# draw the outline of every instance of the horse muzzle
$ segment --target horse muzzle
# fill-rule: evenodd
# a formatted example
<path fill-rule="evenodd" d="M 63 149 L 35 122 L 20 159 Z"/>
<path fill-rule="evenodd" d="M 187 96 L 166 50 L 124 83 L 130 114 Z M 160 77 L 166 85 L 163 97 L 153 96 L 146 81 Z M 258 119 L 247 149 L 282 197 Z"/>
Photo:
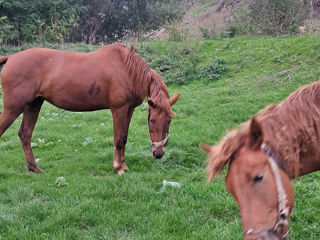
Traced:
<path fill-rule="evenodd" d="M 165 147 L 168 141 L 169 137 L 169 132 L 164 139 L 162 141 L 158 142 L 153 142 L 150 136 L 150 142 L 152 146 L 152 150 L 153 156 L 154 158 L 159 159 L 163 157 L 165 153 Z"/>
<path fill-rule="evenodd" d="M 160 159 L 164 156 L 165 152 L 165 147 L 164 145 L 160 146 L 154 146 L 153 144 L 152 149 L 152 153 L 154 158 L 156 159 Z"/>
<path fill-rule="evenodd" d="M 269 230 L 262 230 L 259 234 L 258 231 L 260 230 L 252 230 L 256 232 L 257 233 L 252 232 L 253 234 L 252 236 L 250 232 L 248 232 L 249 234 L 245 236 L 244 240 L 281 240 L 285 239 L 288 233 L 288 231 L 284 234 L 283 235 L 272 229 Z M 254 236 L 255 235 L 257 236 Z"/>
<path fill-rule="evenodd" d="M 279 235 L 278 236 L 275 232 L 271 231 L 267 231 L 269 232 L 266 232 L 256 240 L 280 240 Z"/>
<path fill-rule="evenodd" d="M 157 159 L 161 159 L 164 155 L 165 153 L 163 149 L 163 151 L 159 151 L 155 150 L 157 151 L 152 151 L 153 155 L 154 158 Z"/>

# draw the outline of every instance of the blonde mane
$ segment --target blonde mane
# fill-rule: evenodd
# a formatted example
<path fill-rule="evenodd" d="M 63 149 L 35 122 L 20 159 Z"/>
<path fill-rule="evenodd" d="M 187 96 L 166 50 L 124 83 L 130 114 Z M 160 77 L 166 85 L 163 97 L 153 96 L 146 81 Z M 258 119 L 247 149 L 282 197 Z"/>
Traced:
<path fill-rule="evenodd" d="M 164 112 L 170 117 L 173 113 L 170 106 L 168 90 L 160 75 L 151 69 L 145 61 L 135 52 L 133 47 L 131 47 L 127 56 L 125 60 L 125 64 L 129 71 L 130 87 L 135 94 L 142 99 L 148 97 L 155 103 L 157 107 Z"/>
<path fill-rule="evenodd" d="M 301 87 L 290 95 L 283 101 L 276 105 L 270 105 L 259 112 L 254 116 L 259 122 L 262 128 L 263 136 L 263 140 L 276 154 L 283 163 L 291 177 L 298 177 L 300 170 L 300 164 L 306 154 L 310 152 L 316 156 L 320 156 L 320 151 L 319 147 L 320 141 L 320 81 L 315 83 Z M 215 146 L 212 146 L 207 162 L 207 172 L 210 182 L 217 173 L 219 173 L 231 161 L 245 144 L 249 133 L 249 120 L 241 125 L 240 129 L 232 130 L 228 136 L 227 136 Z"/>

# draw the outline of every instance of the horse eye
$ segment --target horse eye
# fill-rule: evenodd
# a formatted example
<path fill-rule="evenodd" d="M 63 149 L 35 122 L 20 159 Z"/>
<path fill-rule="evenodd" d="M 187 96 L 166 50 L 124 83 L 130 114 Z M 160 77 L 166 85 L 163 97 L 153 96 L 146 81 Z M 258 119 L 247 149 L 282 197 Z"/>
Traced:
<path fill-rule="evenodd" d="M 263 175 L 257 174 L 258 175 L 254 176 L 253 181 L 255 183 L 261 182 L 263 179 Z"/>
<path fill-rule="evenodd" d="M 171 122 L 171 120 L 169 120 L 168 123 L 169 125 Z"/>
<path fill-rule="evenodd" d="M 150 119 L 151 123 L 155 124 L 153 123 L 155 123 L 155 119 L 151 119 L 151 121 Z"/>

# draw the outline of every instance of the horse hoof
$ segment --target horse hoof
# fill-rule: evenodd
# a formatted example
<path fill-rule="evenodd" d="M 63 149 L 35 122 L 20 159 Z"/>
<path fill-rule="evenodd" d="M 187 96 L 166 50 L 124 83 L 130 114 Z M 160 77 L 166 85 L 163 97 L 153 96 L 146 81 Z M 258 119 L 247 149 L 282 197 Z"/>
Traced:
<path fill-rule="evenodd" d="M 40 173 L 44 172 L 41 168 L 35 167 L 31 167 L 33 168 L 28 168 L 28 170 L 29 172 Z"/>
<path fill-rule="evenodd" d="M 122 168 L 125 172 L 129 170 L 128 165 L 127 167 L 126 163 L 123 163 L 122 166 Z"/>
<path fill-rule="evenodd" d="M 124 174 L 126 172 L 122 169 L 121 169 L 117 171 L 117 174 L 120 175 Z"/>
<path fill-rule="evenodd" d="M 37 168 L 36 171 L 36 173 L 43 173 L 45 171 L 43 169 L 39 168 Z"/>

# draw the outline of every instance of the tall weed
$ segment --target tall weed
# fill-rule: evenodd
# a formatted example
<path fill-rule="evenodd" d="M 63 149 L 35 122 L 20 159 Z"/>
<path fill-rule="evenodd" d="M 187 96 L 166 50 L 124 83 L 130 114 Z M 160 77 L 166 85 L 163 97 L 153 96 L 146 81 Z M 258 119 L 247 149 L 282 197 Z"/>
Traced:
<path fill-rule="evenodd" d="M 166 28 L 168 32 L 168 40 L 171 41 L 177 42 L 186 41 L 188 36 L 188 31 L 187 29 L 179 28 L 174 24 L 170 24 L 172 25 L 167 25 Z"/>

